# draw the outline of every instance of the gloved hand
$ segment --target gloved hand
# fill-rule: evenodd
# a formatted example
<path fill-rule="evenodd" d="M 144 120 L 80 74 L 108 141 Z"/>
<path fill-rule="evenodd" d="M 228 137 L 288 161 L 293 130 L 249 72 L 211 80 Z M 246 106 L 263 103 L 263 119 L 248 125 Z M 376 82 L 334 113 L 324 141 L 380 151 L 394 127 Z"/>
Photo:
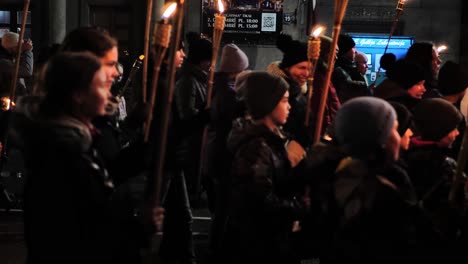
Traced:
<path fill-rule="evenodd" d="M 292 168 L 296 167 L 305 157 L 306 153 L 304 149 L 297 141 L 292 140 L 287 143 L 286 148 L 288 159 L 290 162 Z"/>

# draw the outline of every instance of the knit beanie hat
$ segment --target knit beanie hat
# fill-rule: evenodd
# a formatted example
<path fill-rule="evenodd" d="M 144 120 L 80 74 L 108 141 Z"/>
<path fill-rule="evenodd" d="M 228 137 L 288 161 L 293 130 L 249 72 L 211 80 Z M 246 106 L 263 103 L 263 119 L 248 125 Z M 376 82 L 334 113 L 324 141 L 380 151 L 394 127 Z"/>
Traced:
<path fill-rule="evenodd" d="M 307 52 L 307 45 L 304 43 L 292 39 L 291 35 L 281 34 L 278 38 L 276 43 L 278 48 L 283 52 L 283 58 L 280 64 L 280 68 L 284 69 L 292 66 L 296 64 L 304 61 L 308 61 Z"/>
<path fill-rule="evenodd" d="M 339 144 L 348 148 L 351 152 L 364 154 L 375 150 L 384 144 L 389 136 L 396 119 L 396 114 L 392 106 L 387 102 L 381 99 L 372 97 L 358 97 L 348 101 L 338 110 L 335 121 L 335 134 Z"/>
<path fill-rule="evenodd" d="M 388 78 L 393 81 L 400 85 L 403 89 L 407 90 L 419 82 L 425 80 L 424 71 L 420 65 L 406 59 L 401 59 L 396 61 L 391 70 L 387 74 Z"/>
<path fill-rule="evenodd" d="M 452 61 L 447 61 L 441 68 L 439 72 L 438 79 L 438 88 L 442 95 L 454 95 L 464 91 L 468 86 L 468 74 L 467 70 L 460 65 Z"/>
<path fill-rule="evenodd" d="M 19 38 L 19 34 L 12 32 L 5 32 L 1 39 L 1 45 L 6 49 L 8 49 L 16 47 L 18 44 Z"/>
<path fill-rule="evenodd" d="M 188 54 L 187 61 L 188 61 L 194 64 L 197 64 L 205 60 L 211 60 L 212 56 L 212 42 L 209 40 L 205 38 L 201 38 L 199 34 L 194 32 L 188 32 L 186 38 L 187 36 L 188 46 Z"/>
<path fill-rule="evenodd" d="M 266 116 L 273 111 L 283 97 L 289 86 L 285 80 L 280 77 L 267 72 L 262 72 L 258 71 L 248 73 L 245 77 L 244 83 L 246 105 L 249 113 L 253 119 L 260 119 Z"/>
<path fill-rule="evenodd" d="M 343 34 L 342 34 L 339 36 L 338 43 L 339 50 L 337 55 L 340 56 L 344 54 L 356 46 L 355 42 L 352 38 L 351 36 Z"/>
<path fill-rule="evenodd" d="M 234 44 L 228 44 L 223 47 L 220 61 L 219 72 L 223 72 L 232 73 L 240 72 L 246 69 L 249 65 L 249 61 L 247 56 L 239 47 Z"/>
<path fill-rule="evenodd" d="M 391 104 L 395 111 L 397 115 L 398 125 L 398 132 L 400 136 L 403 136 L 408 128 L 413 129 L 413 117 L 411 113 L 403 104 L 396 102 L 390 101 L 389 103 Z"/>
<path fill-rule="evenodd" d="M 379 62 L 380 62 L 380 67 L 386 71 L 388 71 L 392 68 L 396 61 L 396 55 L 392 53 L 386 53 L 382 55 Z"/>
<path fill-rule="evenodd" d="M 436 141 L 440 140 L 459 125 L 462 120 L 462 116 L 459 110 L 449 102 L 440 98 L 434 98 L 430 99 L 426 99 L 421 101 L 413 110 L 414 119 L 418 134 L 420 134 L 423 140 Z"/>

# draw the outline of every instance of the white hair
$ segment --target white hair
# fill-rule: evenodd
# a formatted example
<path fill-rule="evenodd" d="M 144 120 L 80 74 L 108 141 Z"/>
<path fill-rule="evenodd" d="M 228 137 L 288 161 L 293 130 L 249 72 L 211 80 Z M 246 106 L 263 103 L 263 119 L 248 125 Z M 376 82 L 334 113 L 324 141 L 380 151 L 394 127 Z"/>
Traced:
<path fill-rule="evenodd" d="M 7 32 L 2 36 L 1 41 L 1 45 L 6 49 L 8 49 L 16 47 L 18 44 L 19 38 L 19 34 L 12 32 Z"/>

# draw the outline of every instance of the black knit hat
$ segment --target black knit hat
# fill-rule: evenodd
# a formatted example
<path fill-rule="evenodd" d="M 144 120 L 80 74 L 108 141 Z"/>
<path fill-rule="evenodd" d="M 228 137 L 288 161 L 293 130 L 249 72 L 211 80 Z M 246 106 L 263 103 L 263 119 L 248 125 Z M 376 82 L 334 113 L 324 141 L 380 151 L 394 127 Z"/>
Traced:
<path fill-rule="evenodd" d="M 344 54 L 356 46 L 356 44 L 354 40 L 353 40 L 351 36 L 343 34 L 342 34 L 339 36 L 338 43 L 339 50 L 337 55 L 340 56 Z"/>
<path fill-rule="evenodd" d="M 424 99 L 413 109 L 414 119 L 418 134 L 420 134 L 423 140 L 438 141 L 445 137 L 450 132 L 457 127 L 462 120 L 462 116 L 459 110 L 449 102 L 440 98 Z"/>
<path fill-rule="evenodd" d="M 468 86 L 468 73 L 466 69 L 462 67 L 458 64 L 452 61 L 447 61 L 441 68 L 439 72 L 438 79 L 438 88 L 442 95 L 454 95 L 464 91 Z"/>
<path fill-rule="evenodd" d="M 392 53 L 386 53 L 382 55 L 380 59 L 380 67 L 385 70 L 388 71 L 389 71 L 394 64 L 395 64 L 396 60 L 396 55 Z"/>
<path fill-rule="evenodd" d="M 281 34 L 278 38 L 276 43 L 278 48 L 283 52 L 283 58 L 279 67 L 283 69 L 304 61 L 308 61 L 307 52 L 307 46 L 306 44 L 292 39 L 291 35 Z"/>
<path fill-rule="evenodd" d="M 247 74 L 243 83 L 246 95 L 246 103 L 249 114 L 251 115 L 253 119 L 260 119 L 266 116 L 273 111 L 283 97 L 289 86 L 285 80 L 280 77 L 267 72 L 255 72 L 255 71 Z"/>
<path fill-rule="evenodd" d="M 389 101 L 390 105 L 391 104 L 395 111 L 397 115 L 398 125 L 398 132 L 400 136 L 403 136 L 408 128 L 413 129 L 413 117 L 410 111 L 402 104 L 397 102 Z"/>
<path fill-rule="evenodd" d="M 212 56 L 212 42 L 209 40 L 205 38 L 201 38 L 199 34 L 194 32 L 188 32 L 186 38 L 187 36 L 188 48 L 188 54 L 187 61 L 188 61 L 194 64 L 197 64 L 205 60 L 211 60 Z"/>
<path fill-rule="evenodd" d="M 403 89 L 407 90 L 419 82 L 425 80 L 423 68 L 420 65 L 406 59 L 401 59 L 396 61 L 391 70 L 387 72 L 388 78 L 393 81 L 400 85 Z"/>
<path fill-rule="evenodd" d="M 352 99 L 348 101 L 338 110 L 335 121 L 335 132 L 337 140 L 340 145 L 345 146 L 355 154 L 364 154 L 374 151 L 383 145 L 389 136 L 396 119 L 396 114 L 392 106 L 387 102 L 378 98 L 364 96 Z"/>

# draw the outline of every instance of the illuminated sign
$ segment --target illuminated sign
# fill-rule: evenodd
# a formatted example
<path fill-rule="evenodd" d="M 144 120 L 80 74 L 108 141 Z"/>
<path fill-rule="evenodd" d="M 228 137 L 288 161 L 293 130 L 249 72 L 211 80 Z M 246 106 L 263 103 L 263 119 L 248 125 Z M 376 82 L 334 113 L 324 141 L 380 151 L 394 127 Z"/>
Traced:
<path fill-rule="evenodd" d="M 228 42 L 235 41 L 233 42 L 273 43 L 282 30 L 283 18 L 282 5 L 282 1 L 229 1 L 230 5 L 224 13 L 226 17 L 226 21 L 222 40 Z M 214 14 L 218 12 L 210 1 L 203 5 L 202 10 L 202 33 L 211 37 L 214 23 Z"/>
<path fill-rule="evenodd" d="M 380 67 L 380 60 L 384 53 L 388 40 L 388 36 L 372 36 L 354 35 L 352 37 L 356 44 L 356 50 L 362 52 L 367 56 L 368 60 L 368 70 L 366 76 L 369 82 L 374 82 L 377 77 L 377 73 Z M 403 58 L 414 41 L 414 37 L 400 36 L 393 36 L 390 40 L 386 53 L 393 53 L 397 59 Z M 379 80 L 375 83 L 378 85 L 385 77 L 385 70 L 381 69 L 380 71 Z"/>
<path fill-rule="evenodd" d="M 357 37 L 353 38 L 355 42 L 357 47 L 366 48 L 385 48 L 388 42 L 388 39 L 386 38 Z M 407 49 L 410 47 L 412 43 L 412 39 L 391 39 L 388 46 L 389 49 L 397 48 L 402 49 L 400 48 Z"/>

